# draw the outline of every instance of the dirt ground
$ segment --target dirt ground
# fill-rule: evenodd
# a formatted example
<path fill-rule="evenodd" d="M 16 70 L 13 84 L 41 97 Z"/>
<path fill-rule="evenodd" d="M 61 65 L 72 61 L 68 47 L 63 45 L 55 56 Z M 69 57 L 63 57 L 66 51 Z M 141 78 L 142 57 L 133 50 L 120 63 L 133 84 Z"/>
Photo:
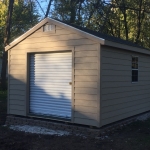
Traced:
<path fill-rule="evenodd" d="M 150 150 L 150 119 L 149 119 L 145 121 L 138 121 L 126 126 L 121 129 L 114 131 L 113 133 L 107 134 L 105 136 L 97 138 L 88 138 L 70 135 L 68 136 L 61 136 L 41 135 L 22 132 L 15 131 L 11 130 L 7 127 L 3 126 L 6 116 L 6 94 L 3 94 L 3 97 L 1 94 L 0 99 L 0 150 Z"/>
<path fill-rule="evenodd" d="M 77 136 L 69 135 L 71 136 L 64 136 L 58 137 L 60 136 L 42 135 L 20 132 L 11 130 L 6 127 L 0 126 L 0 149 L 3 150 L 149 150 L 150 148 L 150 120 L 148 120 L 144 122 L 136 122 L 129 125 L 120 130 L 115 131 L 115 132 L 108 135 L 108 134 L 103 137 L 97 138 L 98 139 L 92 138 L 85 138 Z"/>

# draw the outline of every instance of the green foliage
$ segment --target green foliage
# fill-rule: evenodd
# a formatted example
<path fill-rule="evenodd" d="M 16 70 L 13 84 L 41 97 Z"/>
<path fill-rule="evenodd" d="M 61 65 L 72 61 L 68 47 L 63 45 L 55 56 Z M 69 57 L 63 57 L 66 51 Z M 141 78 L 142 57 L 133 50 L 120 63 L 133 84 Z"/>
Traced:
<path fill-rule="evenodd" d="M 134 43 L 138 44 L 147 48 L 150 48 L 150 44 L 149 40 L 150 36 L 150 0 L 110 0 L 108 4 L 108 0 L 55 0 L 54 5 L 53 12 L 51 16 L 54 18 L 69 22 L 70 23 L 76 24 L 93 30 L 111 35 L 117 37 L 134 42 Z"/>
<path fill-rule="evenodd" d="M 31 3 L 27 2 L 26 3 L 22 0 L 20 1 L 17 2 L 19 3 L 14 4 L 14 7 L 12 19 L 11 38 L 10 41 L 11 41 L 18 37 L 31 28 L 40 21 L 38 20 L 39 16 L 38 13 L 36 9 L 35 3 L 29 4 Z"/>
<path fill-rule="evenodd" d="M 36 9 L 35 3 L 29 3 L 29 1 L 19 0 L 15 0 L 13 13 L 12 17 L 11 32 L 11 37 L 9 41 L 10 42 L 16 38 L 21 35 L 32 27 L 36 24 L 38 23 L 38 17 L 39 19 L 38 11 Z M 0 56 L 4 47 L 4 43 L 5 31 L 6 20 L 8 5 L 8 0 L 2 0 L 4 1 L 0 1 Z"/>
<path fill-rule="evenodd" d="M 0 91 L 0 99 L 8 97 L 7 96 L 7 91 Z"/>
<path fill-rule="evenodd" d="M 50 15 L 54 18 L 68 22 L 72 23 L 75 24 L 73 23 L 80 25 L 82 24 L 82 19 L 81 15 L 83 14 L 83 4 L 85 0 L 55 0 L 54 2 L 54 6 L 52 15 Z"/>
<path fill-rule="evenodd" d="M 111 34 L 114 34 L 114 36 L 117 36 L 123 39 L 132 41 L 133 42 L 145 47 L 150 48 L 149 42 L 150 32 L 149 28 L 150 24 L 150 11 L 149 13 L 150 5 L 150 0 L 122 0 L 124 1 L 118 0 L 112 0 L 113 7 L 112 7 L 111 11 L 111 15 L 109 15 L 110 25 L 107 24 L 107 27 L 111 30 L 112 28 Z"/>
<path fill-rule="evenodd" d="M 7 7 L 1 0 L 0 2 L 0 56 L 2 56 L 2 52 L 1 52 L 3 47 L 4 47 L 3 43 L 4 43 L 3 39 L 4 41 L 4 33 L 5 23 L 6 19 Z"/>

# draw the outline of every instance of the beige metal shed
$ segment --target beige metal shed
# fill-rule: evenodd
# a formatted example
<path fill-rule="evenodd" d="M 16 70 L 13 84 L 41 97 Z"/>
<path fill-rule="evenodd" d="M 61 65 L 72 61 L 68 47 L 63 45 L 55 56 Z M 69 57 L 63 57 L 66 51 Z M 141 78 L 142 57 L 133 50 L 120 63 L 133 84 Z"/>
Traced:
<path fill-rule="evenodd" d="M 38 117 L 55 120 L 66 121 L 76 124 L 89 125 L 99 127 L 145 112 L 150 110 L 150 65 L 150 51 L 126 41 L 116 38 L 108 36 L 82 28 L 69 25 L 57 20 L 46 18 L 27 32 L 6 47 L 6 51 L 8 51 L 8 114 L 14 115 Z"/>

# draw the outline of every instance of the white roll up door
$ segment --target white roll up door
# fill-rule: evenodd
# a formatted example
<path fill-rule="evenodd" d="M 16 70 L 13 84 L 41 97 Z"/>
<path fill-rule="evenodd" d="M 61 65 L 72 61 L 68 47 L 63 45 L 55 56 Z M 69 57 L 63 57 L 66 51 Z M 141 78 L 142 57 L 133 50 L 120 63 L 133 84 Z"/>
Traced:
<path fill-rule="evenodd" d="M 72 86 L 68 83 L 72 82 L 72 53 L 70 52 L 65 52 L 61 53 L 49 53 L 35 54 L 31 54 L 30 59 L 30 113 L 40 115 L 49 116 L 66 119 L 71 119 L 71 92 Z"/>

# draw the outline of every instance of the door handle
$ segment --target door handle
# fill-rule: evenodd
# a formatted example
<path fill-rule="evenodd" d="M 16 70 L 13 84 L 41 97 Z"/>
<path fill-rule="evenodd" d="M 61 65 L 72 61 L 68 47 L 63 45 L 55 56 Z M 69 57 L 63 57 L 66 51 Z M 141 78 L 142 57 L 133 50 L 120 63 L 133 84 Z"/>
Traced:
<path fill-rule="evenodd" d="M 72 82 L 69 82 L 69 85 L 72 85 Z"/>

